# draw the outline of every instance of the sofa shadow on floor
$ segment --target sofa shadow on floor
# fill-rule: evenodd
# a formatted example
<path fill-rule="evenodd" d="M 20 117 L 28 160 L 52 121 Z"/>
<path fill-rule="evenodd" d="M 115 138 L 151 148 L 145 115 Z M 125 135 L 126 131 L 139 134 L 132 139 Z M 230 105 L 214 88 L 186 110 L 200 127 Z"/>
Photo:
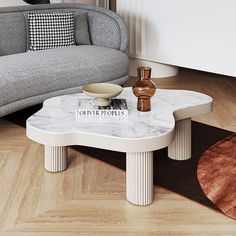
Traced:
<path fill-rule="evenodd" d="M 192 121 L 192 158 L 185 161 L 176 161 L 168 158 L 167 152 L 167 148 L 162 149 L 154 152 L 154 185 L 157 185 L 177 193 L 206 206 L 219 211 L 219 210 L 206 196 L 201 188 L 197 178 L 197 168 L 199 159 L 208 148 L 223 139 L 233 134 L 232 132 L 197 122 Z M 96 159 L 107 163 L 125 171 L 126 167 L 125 153 L 116 152 L 105 150 L 88 147 L 77 146 L 73 146 L 74 149 Z M 42 105 L 37 105 L 6 116 L 4 118 L 8 120 L 25 127 L 26 119 L 37 111 L 41 109 Z"/>

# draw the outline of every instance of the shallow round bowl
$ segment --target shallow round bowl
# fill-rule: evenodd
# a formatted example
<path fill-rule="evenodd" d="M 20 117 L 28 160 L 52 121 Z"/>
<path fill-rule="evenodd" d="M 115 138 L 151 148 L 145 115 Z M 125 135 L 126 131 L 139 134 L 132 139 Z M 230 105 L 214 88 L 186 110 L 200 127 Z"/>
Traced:
<path fill-rule="evenodd" d="M 105 83 L 92 83 L 94 84 L 89 84 L 83 87 L 82 91 L 87 95 L 95 99 L 95 104 L 99 106 L 109 106 L 111 102 L 111 98 L 118 96 L 122 91 L 124 89 L 120 86 L 115 84 Z"/>

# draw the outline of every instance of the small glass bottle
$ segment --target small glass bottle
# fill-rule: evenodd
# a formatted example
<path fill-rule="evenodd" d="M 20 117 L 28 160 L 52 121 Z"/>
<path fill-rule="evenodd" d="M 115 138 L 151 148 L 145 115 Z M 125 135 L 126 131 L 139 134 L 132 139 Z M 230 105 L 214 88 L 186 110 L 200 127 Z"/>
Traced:
<path fill-rule="evenodd" d="M 151 68 L 149 67 L 138 67 L 137 70 L 138 80 L 134 83 L 132 87 L 134 95 L 137 97 L 138 97 L 137 108 L 138 110 L 142 112 L 146 112 L 151 110 L 151 100 L 150 102 L 151 97 L 155 94 L 156 88 L 156 87 L 152 80 L 151 79 Z"/>

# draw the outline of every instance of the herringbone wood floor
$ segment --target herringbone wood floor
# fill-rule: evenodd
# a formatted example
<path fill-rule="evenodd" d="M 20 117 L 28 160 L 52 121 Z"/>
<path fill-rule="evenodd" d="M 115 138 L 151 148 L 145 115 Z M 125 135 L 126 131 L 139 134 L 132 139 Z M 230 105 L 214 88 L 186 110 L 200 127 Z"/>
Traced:
<path fill-rule="evenodd" d="M 236 224 L 234 220 L 174 193 L 159 187 L 155 187 L 155 202 L 148 207 L 137 207 L 130 204 L 125 200 L 125 172 L 95 159 L 73 150 L 69 150 L 70 162 L 69 168 L 64 172 L 54 174 L 46 172 L 43 167 L 43 146 L 29 140 L 25 135 L 25 129 L 1 118 L 0 123 L 0 236 L 12 235 L 16 236 L 49 235 L 65 236 L 80 235 L 86 236 L 115 235 L 145 235 L 149 236 L 154 235 L 208 235 L 236 235 Z M 178 76 L 171 78 L 156 79 L 155 81 L 160 88 L 189 89 L 206 93 L 214 97 L 214 111 L 210 114 L 197 117 L 193 120 L 234 131 L 236 131 L 236 79 L 217 75 L 189 70 L 183 70 Z M 131 78 L 128 84 L 132 82 Z"/>

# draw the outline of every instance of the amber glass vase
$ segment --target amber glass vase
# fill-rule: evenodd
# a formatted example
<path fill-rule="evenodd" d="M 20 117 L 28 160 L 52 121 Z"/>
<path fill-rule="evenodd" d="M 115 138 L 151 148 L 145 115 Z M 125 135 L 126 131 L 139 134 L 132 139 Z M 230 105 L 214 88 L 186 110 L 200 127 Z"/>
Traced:
<path fill-rule="evenodd" d="M 138 98 L 137 107 L 138 110 L 144 112 L 150 111 L 151 109 L 151 97 L 155 94 L 156 88 L 156 87 L 152 80 L 151 79 L 151 68 L 149 67 L 138 67 L 137 69 L 137 73 L 138 79 L 133 85 L 132 87 L 134 95 Z"/>

